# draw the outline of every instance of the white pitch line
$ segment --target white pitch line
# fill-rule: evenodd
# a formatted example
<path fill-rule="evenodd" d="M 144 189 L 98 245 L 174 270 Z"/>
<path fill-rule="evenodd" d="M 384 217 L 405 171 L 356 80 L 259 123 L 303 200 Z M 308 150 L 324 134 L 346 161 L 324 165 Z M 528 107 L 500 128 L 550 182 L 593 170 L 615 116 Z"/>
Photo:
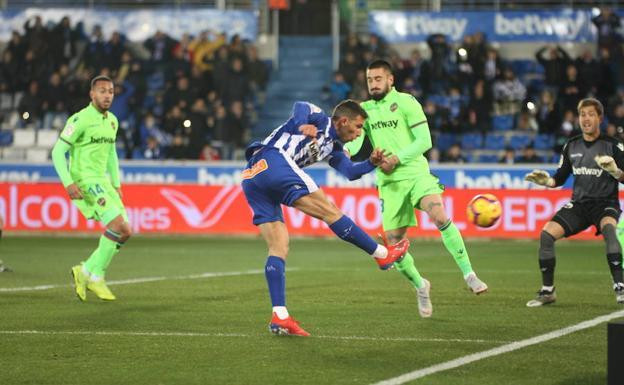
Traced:
<path fill-rule="evenodd" d="M 234 276 L 260 274 L 264 273 L 264 270 L 257 269 L 251 270 L 227 272 L 209 272 L 184 276 L 162 277 L 148 277 L 111 281 L 107 281 L 107 285 L 121 285 L 142 283 L 172 280 L 186 280 Z M 0 292 L 40 291 L 61 288 L 71 287 L 74 285 L 66 284 L 50 284 L 48 285 L 42 285 L 26 287 L 20 287 L 0 288 Z M 288 270 L 293 271 L 299 270 L 296 268 L 292 268 Z"/>
<path fill-rule="evenodd" d="M 508 343 L 509 341 L 492 340 L 474 339 L 456 339 L 452 338 L 448 339 L 440 338 L 427 338 L 405 337 L 378 337 L 356 336 L 339 336 L 321 335 L 315 336 L 313 335 L 314 338 L 348 340 L 362 340 L 402 342 L 442 342 L 475 343 L 495 344 L 500 343 Z"/>
<path fill-rule="evenodd" d="M 135 336 L 158 337 L 244 337 L 248 338 L 257 337 L 265 337 L 265 335 L 252 335 L 233 333 L 212 333 L 190 332 L 148 332 L 116 331 L 53 331 L 31 330 L 0 330 L 0 335 L 82 335 L 105 336 Z M 336 336 L 324 335 L 314 336 L 310 336 L 313 338 L 343 340 L 382 341 L 409 342 L 432 342 L 455 343 L 499 343 L 502 341 L 471 339 L 453 339 L 431 338 L 376 337 L 364 336 Z"/>
<path fill-rule="evenodd" d="M 510 352 L 554 339 L 579 331 L 596 326 L 600 324 L 617 318 L 624 317 L 624 310 L 622 310 L 579 323 L 571 326 L 534 337 L 523 340 L 510 343 L 499 347 L 465 356 L 449 361 L 414 371 L 392 378 L 375 383 L 374 385 L 398 385 L 436 373 L 456 368 L 477 361 L 487 358 Z"/>

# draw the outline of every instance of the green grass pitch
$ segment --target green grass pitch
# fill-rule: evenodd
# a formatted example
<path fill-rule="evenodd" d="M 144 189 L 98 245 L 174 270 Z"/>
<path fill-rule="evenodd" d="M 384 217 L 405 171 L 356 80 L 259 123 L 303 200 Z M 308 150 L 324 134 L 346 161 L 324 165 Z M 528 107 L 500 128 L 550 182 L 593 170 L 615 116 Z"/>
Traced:
<path fill-rule="evenodd" d="M 557 304 L 532 310 L 524 306 L 540 286 L 535 241 L 467 241 L 474 267 L 491 291 L 478 297 L 469 293 L 455 264 L 439 241 L 413 240 L 411 250 L 421 274 L 432 282 L 433 318 L 419 318 L 413 289 L 396 271 L 381 272 L 369 258 L 353 246 L 333 239 L 293 239 L 287 266 L 287 304 L 292 315 L 312 334 L 312 338 L 276 337 L 268 332 L 270 305 L 263 273 L 266 249 L 261 239 L 161 238 L 134 237 L 114 259 L 107 276 L 110 282 L 154 277 L 154 281 L 132 281 L 110 286 L 119 299 L 105 304 L 91 294 L 86 303 L 79 302 L 70 286 L 70 267 L 92 252 L 97 238 L 15 237 L 7 236 L 0 242 L 0 256 L 15 272 L 0 274 L 0 384 L 368 384 L 549 332 L 624 309 L 615 303 L 602 242 L 563 241 L 557 244 Z M 606 383 L 606 323 L 576 333 L 417 379 L 412 384 L 497 384 L 584 385 Z M 36 290 L 14 289 L 50 285 Z M 202 273 L 225 273 L 198 277 Z"/>

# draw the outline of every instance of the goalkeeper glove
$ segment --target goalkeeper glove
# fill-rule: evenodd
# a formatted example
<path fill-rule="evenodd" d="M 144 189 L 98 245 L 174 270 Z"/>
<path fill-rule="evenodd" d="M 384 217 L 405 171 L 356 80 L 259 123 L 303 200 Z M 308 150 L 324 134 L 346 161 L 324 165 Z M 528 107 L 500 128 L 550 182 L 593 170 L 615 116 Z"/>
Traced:
<path fill-rule="evenodd" d="M 618 181 L 623 174 L 624 176 L 624 172 L 618 168 L 614 160 L 611 156 L 605 155 L 597 155 L 594 159 L 600 168 L 606 171 Z"/>
<path fill-rule="evenodd" d="M 524 179 L 539 185 L 550 187 L 554 186 L 554 181 L 546 171 L 540 170 L 535 170 L 530 173 L 526 174 Z"/>

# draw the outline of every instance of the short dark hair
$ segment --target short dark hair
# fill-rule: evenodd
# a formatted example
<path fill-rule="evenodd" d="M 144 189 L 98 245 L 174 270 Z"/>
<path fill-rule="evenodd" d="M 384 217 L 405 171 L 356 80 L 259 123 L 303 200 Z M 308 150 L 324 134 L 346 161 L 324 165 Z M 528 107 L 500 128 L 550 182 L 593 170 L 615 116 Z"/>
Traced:
<path fill-rule="evenodd" d="M 368 118 L 367 112 L 361 107 L 359 103 L 355 101 L 350 99 L 346 99 L 338 104 L 334 109 L 332 115 L 332 119 L 336 120 L 342 117 L 346 117 L 350 119 L 354 119 L 358 116 L 362 116 L 364 119 Z"/>
<path fill-rule="evenodd" d="M 91 89 L 93 89 L 95 87 L 96 83 L 100 81 L 104 81 L 108 82 L 113 83 L 113 80 L 109 77 L 104 75 L 100 75 L 95 77 L 91 80 Z"/>
<path fill-rule="evenodd" d="M 580 112 L 581 108 L 593 106 L 600 117 L 602 117 L 604 112 L 604 108 L 601 102 L 598 100 L 594 98 L 586 98 L 581 100 L 578 104 L 577 109 L 577 110 L 580 115 Z"/>
<path fill-rule="evenodd" d="M 367 70 L 382 68 L 384 69 L 391 74 L 392 74 L 392 67 L 390 63 L 385 60 L 381 59 L 378 59 L 373 61 L 367 66 Z"/>

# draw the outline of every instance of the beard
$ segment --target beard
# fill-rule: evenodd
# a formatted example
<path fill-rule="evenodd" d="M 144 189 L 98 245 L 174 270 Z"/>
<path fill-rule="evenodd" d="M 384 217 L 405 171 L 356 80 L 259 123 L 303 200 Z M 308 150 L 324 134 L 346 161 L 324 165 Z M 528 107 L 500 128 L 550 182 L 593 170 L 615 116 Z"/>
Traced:
<path fill-rule="evenodd" d="M 385 88 L 378 91 L 374 94 L 371 92 L 369 92 L 372 99 L 376 101 L 380 101 L 381 100 L 387 95 L 389 91 L 389 87 L 385 87 Z"/>
<path fill-rule="evenodd" d="M 112 105 L 112 102 L 108 103 L 108 107 L 107 105 L 106 107 L 107 103 L 105 102 L 98 103 L 96 100 L 94 103 L 99 110 L 103 112 L 105 112 L 109 110 Z"/>

